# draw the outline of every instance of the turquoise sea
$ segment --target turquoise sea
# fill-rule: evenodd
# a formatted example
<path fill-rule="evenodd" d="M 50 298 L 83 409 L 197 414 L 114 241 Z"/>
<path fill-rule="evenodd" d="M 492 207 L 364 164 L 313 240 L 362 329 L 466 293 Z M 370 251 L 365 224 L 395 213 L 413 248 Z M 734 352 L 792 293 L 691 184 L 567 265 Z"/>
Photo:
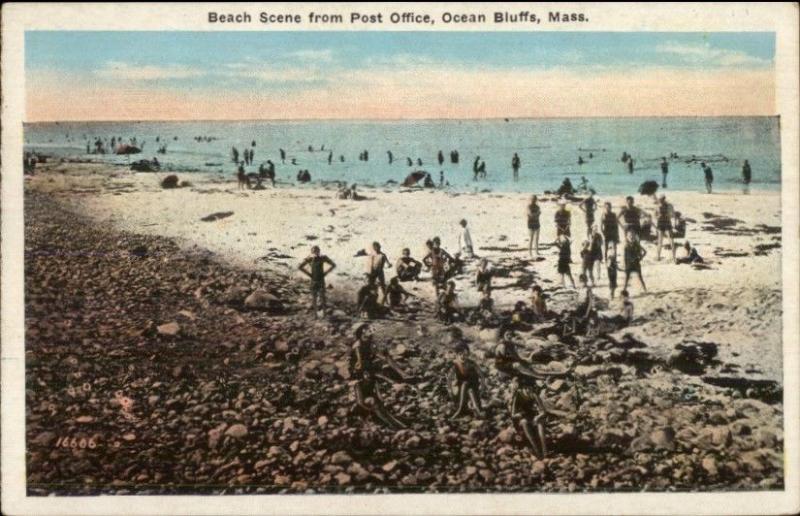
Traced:
<path fill-rule="evenodd" d="M 247 171 L 257 171 L 258 165 L 270 158 L 276 165 L 278 180 L 293 180 L 300 169 L 308 169 L 314 182 L 340 180 L 350 183 L 382 185 L 390 180 L 401 182 L 410 171 L 421 170 L 429 172 L 438 185 L 441 170 L 450 188 L 460 191 L 479 190 L 537 192 L 556 189 L 566 175 L 577 185 L 583 175 L 597 192 L 605 195 L 633 193 L 643 180 L 660 180 L 660 159 L 675 154 L 679 157 L 670 159 L 669 190 L 700 190 L 704 188 L 699 159 L 707 159 L 714 172 L 716 190 L 740 189 L 742 160 L 749 159 L 753 173 L 753 188 L 779 190 L 781 177 L 780 154 L 780 120 L 776 117 L 727 117 L 723 118 L 615 118 L 474 120 L 364 121 L 55 122 L 25 124 L 25 149 L 58 156 L 89 157 L 119 164 L 157 156 L 164 169 L 187 172 L 220 172 L 233 175 L 237 167 L 231 160 L 231 147 L 255 149 L 254 163 Z M 142 153 L 128 157 L 110 154 L 86 156 L 86 145 L 98 138 L 110 141 L 112 137 L 144 144 Z M 486 164 L 487 179 L 473 180 L 473 163 L 478 155 Z M 511 160 L 516 151 L 521 161 L 519 180 L 513 182 Z M 632 176 L 621 159 L 624 152 L 632 156 L 635 164 Z M 450 152 L 459 151 L 459 164 L 450 163 Z M 156 154 L 157 147 L 166 144 L 166 154 Z M 368 151 L 368 161 L 358 160 L 361 152 Z M 441 149 L 445 162 L 440 167 L 437 157 Z M 286 151 L 285 163 L 281 162 L 279 148 Z M 394 162 L 389 164 L 387 150 L 393 153 Z M 200 137 L 212 137 L 212 141 L 196 141 Z M 332 164 L 328 164 L 329 151 L 333 153 Z M 407 158 L 414 160 L 408 167 Z"/>

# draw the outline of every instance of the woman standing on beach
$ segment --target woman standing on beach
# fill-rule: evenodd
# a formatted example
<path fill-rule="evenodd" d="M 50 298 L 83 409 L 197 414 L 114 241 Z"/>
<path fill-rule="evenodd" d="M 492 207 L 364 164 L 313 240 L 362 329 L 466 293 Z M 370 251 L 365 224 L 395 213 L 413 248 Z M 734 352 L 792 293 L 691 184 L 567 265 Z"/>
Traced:
<path fill-rule="evenodd" d="M 530 236 L 529 243 L 529 256 L 532 255 L 533 250 L 535 249 L 535 257 L 538 258 L 539 256 L 538 246 L 540 230 L 540 221 L 541 209 L 537 203 L 537 196 L 533 195 L 527 209 L 527 224 Z"/>
<path fill-rule="evenodd" d="M 565 277 L 569 277 L 573 290 L 575 287 L 575 283 L 571 271 L 571 243 L 569 239 L 566 235 L 559 235 L 556 242 L 559 252 L 558 266 L 557 267 L 558 272 L 561 276 L 561 283 L 563 288 L 565 285 Z"/>
<path fill-rule="evenodd" d="M 555 213 L 554 219 L 556 226 L 556 233 L 557 237 L 562 235 L 567 237 L 571 236 L 570 228 L 571 224 L 571 214 L 567 209 L 565 200 L 559 200 L 559 208 Z"/>

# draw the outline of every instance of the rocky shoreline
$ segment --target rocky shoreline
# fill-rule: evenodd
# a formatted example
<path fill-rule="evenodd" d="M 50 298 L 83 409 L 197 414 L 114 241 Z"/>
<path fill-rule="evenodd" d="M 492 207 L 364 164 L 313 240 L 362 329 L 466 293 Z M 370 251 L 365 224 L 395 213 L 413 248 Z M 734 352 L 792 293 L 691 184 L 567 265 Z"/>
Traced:
<path fill-rule="evenodd" d="M 354 319 L 347 309 L 336 309 L 329 319 L 316 320 L 306 312 L 306 287 L 277 272 L 258 272 L 226 266 L 202 248 L 183 249 L 170 239 L 124 232 L 92 222 L 44 194 L 26 193 L 26 359 L 27 477 L 29 495 L 322 493 L 443 492 L 522 492 L 738 490 L 782 489 L 783 485 L 782 393 L 777 385 L 714 385 L 691 367 L 714 361 L 714 352 L 700 342 L 686 342 L 669 360 L 650 354 L 642 337 L 561 340 L 536 337 L 526 341 L 546 365 L 582 357 L 573 381 L 551 381 L 547 401 L 572 416 L 549 424 L 553 455 L 541 461 L 532 456 L 504 406 L 507 384 L 483 355 L 492 345 L 492 333 L 465 329 L 487 378 L 487 418 L 446 421 L 453 408 L 439 381 L 448 364 L 445 327 L 431 318 L 424 305 L 414 320 L 393 319 L 374 322 L 377 342 L 408 370 L 425 377 L 418 385 L 381 385 L 387 407 L 413 425 L 407 430 L 394 431 L 378 426 L 353 411 L 347 361 Z"/>

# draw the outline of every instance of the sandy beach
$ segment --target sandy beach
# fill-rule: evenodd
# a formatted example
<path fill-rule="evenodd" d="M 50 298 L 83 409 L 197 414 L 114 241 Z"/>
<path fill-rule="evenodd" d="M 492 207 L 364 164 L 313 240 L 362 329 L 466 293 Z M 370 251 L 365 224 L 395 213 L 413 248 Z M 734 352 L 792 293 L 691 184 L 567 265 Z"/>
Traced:
<path fill-rule="evenodd" d="M 517 300 L 528 301 L 530 283 L 537 282 L 552 296 L 552 309 L 570 309 L 577 301 L 577 290 L 561 288 L 556 266 L 554 211 L 558 207 L 553 197 L 542 198 L 541 262 L 529 259 L 526 217 L 527 194 L 495 193 L 457 193 L 432 189 L 363 188 L 364 201 L 337 200 L 334 187 L 281 185 L 276 189 L 241 191 L 229 176 L 182 174 L 193 186 L 165 191 L 159 184 L 165 174 L 134 173 L 101 165 L 60 166 L 69 172 L 33 177 L 30 184 L 38 189 L 63 194 L 85 215 L 127 231 L 175 238 L 185 246 L 205 248 L 236 266 L 258 270 L 275 270 L 303 280 L 296 267 L 316 243 L 339 266 L 328 283 L 338 292 L 355 301 L 355 290 L 362 284 L 367 260 L 353 255 L 378 240 L 393 264 L 406 246 L 418 260 L 425 255 L 424 241 L 439 235 L 446 250 L 456 252 L 459 219 L 467 219 L 478 256 L 487 258 L 504 273 L 493 281 L 496 307 L 511 309 Z M 688 221 L 687 238 L 709 265 L 703 268 L 671 263 L 669 250 L 663 250 L 663 261 L 656 261 L 656 243 L 646 243 L 643 273 L 649 292 L 645 295 L 634 278 L 630 287 L 638 317 L 647 322 L 630 330 L 668 353 L 684 339 L 712 340 L 720 345 L 721 360 L 734 362 L 758 377 L 781 381 L 781 335 L 777 330 L 781 317 L 780 197 L 777 192 L 755 191 L 747 196 L 729 192 L 714 194 L 665 191 L 669 201 Z M 586 232 L 583 213 L 571 202 L 573 275 L 577 283 L 580 272 L 580 245 Z M 477 305 L 479 298 L 473 279 L 477 262 L 472 260 L 457 281 L 460 304 L 467 307 Z M 604 266 L 595 294 L 609 301 L 609 310 L 619 311 L 619 301 L 610 301 Z M 431 301 L 435 295 L 431 283 L 405 284 L 410 291 Z M 653 198 L 635 195 L 637 205 L 654 213 Z M 596 196 L 600 205 L 608 200 L 617 212 L 625 198 Z M 200 220 L 208 214 L 232 211 L 229 217 L 210 222 Z"/>
<path fill-rule="evenodd" d="M 119 296 L 137 297 L 152 288 L 171 294 L 144 316 L 139 308 L 122 310 L 132 328 L 114 334 L 131 336 L 108 345 L 134 365 L 147 353 L 146 379 L 123 388 L 136 400 L 138 423 L 130 423 L 117 412 L 92 415 L 94 423 L 129 429 L 116 455 L 120 468 L 100 474 L 87 464 L 83 474 L 95 483 L 81 492 L 175 492 L 200 482 L 203 492 L 293 492 L 409 490 L 546 490 L 772 489 L 782 485 L 782 416 L 780 203 L 778 193 L 754 192 L 750 195 L 667 191 L 668 200 L 688 219 L 687 236 L 708 265 L 700 268 L 655 259 L 655 245 L 647 243 L 643 271 L 648 293 L 633 282 L 634 324 L 598 340 L 579 339 L 575 345 L 591 357 L 575 371 L 584 383 L 584 403 L 573 406 L 565 386 L 556 386 L 554 402 L 573 416 L 554 427 L 555 456 L 533 461 L 505 415 L 505 384 L 483 357 L 493 345 L 492 333 L 462 324 L 488 374 L 488 420 L 446 422 L 447 405 L 433 386 L 388 388 L 387 403 L 415 424 L 400 432 L 362 424 L 350 414 L 345 367 L 356 288 L 361 285 L 365 264 L 355 253 L 377 240 L 393 262 L 406 246 L 421 260 L 424 240 L 438 235 L 449 251 L 455 251 L 458 220 L 468 219 L 476 252 L 498 268 L 494 296 L 501 312 L 528 298 L 533 281 L 544 287 L 554 311 L 575 307 L 579 291 L 561 287 L 556 273 L 554 200 L 542 200 L 542 262 L 528 259 L 525 211 L 528 195 L 488 192 L 472 194 L 398 188 L 362 188 L 363 201 L 337 200 L 335 187 L 280 185 L 275 189 L 241 191 L 230 177 L 184 173 L 185 187 L 166 190 L 159 185 L 165 174 L 136 173 L 102 164 L 52 162 L 25 180 L 30 213 L 25 225 L 32 252 L 59 243 L 79 256 L 86 244 L 98 250 L 98 275 L 111 277 Z M 447 350 L 438 344 L 446 329 L 432 317 L 433 286 L 424 281 L 405 286 L 424 300 L 416 314 L 376 321 L 377 336 L 408 369 L 434 371 L 445 367 Z M 339 265 L 330 282 L 335 308 L 330 320 L 315 321 L 305 312 L 307 285 L 295 268 L 315 243 Z M 136 457 L 141 450 L 187 436 L 157 421 L 179 406 L 177 413 L 204 415 L 183 421 L 192 436 L 170 460 L 186 465 L 186 474 L 156 471 Z M 43 365 L 77 350 L 53 351 L 41 336 L 47 307 L 31 306 L 29 349 L 40 359 L 28 378 L 41 378 Z M 286 308 L 279 316 L 252 312 L 226 298 L 236 286 L 269 289 Z M 160 383 L 199 352 L 194 380 L 181 380 L 187 390 L 153 397 L 151 383 Z M 49 492 L 36 486 L 64 475 L 33 445 L 29 481 L 33 494 Z M 48 420 L 47 391 L 29 397 L 37 423 L 28 429 L 30 442 L 47 441 L 37 425 Z M 456 281 L 461 306 L 474 307 L 478 299 L 474 283 L 475 260 Z M 30 292 L 48 291 L 60 284 L 47 266 L 35 265 L 28 280 Z M 521 333 L 525 349 L 563 355 L 564 344 Z M 91 275 L 90 265 L 69 256 L 60 270 L 61 281 L 80 289 L 71 267 Z M 223 372 L 237 378 L 238 402 L 230 403 L 212 380 Z M 619 300 L 609 301 L 604 272 L 595 291 L 609 313 L 619 313 Z M 67 428 L 85 429 L 75 408 L 56 418 Z M 191 330 L 167 337 L 156 326 L 173 322 Z M 242 446 L 253 447 L 253 462 L 229 462 Z M 582 213 L 572 204 L 574 236 L 585 233 Z M 113 337 L 88 326 L 84 345 Z M 142 268 L 126 256 L 144 246 Z M 714 350 L 709 356 L 682 355 L 685 348 Z M 205 446 L 206 435 L 223 435 L 220 446 Z M 200 219 L 219 211 L 233 214 L 209 223 Z M 145 350 L 155 345 L 168 351 L 159 360 Z M 620 208 L 624 198 L 603 196 L 597 198 Z M 577 243 L 573 243 L 573 275 L 579 275 Z M 302 402 L 300 393 L 316 392 L 318 403 Z M 636 204 L 651 209 L 654 201 L 637 195 Z M 267 403 L 250 399 L 264 385 Z M 346 442 L 345 456 L 335 454 L 337 440 Z M 689 371 L 681 364 L 694 359 L 700 371 Z M 215 354 L 221 338 L 230 353 Z M 103 357 L 88 359 L 96 370 Z"/>

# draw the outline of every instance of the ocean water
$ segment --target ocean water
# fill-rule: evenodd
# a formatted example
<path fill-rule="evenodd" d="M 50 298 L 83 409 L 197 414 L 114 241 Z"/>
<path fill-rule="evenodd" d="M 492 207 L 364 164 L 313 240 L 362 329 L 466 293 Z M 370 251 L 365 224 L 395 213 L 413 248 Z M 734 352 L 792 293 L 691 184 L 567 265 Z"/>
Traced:
<path fill-rule="evenodd" d="M 85 122 L 35 123 L 25 124 L 25 148 L 57 156 L 86 157 L 86 142 L 118 136 L 126 143 L 133 137 L 144 143 L 143 152 L 134 156 L 94 155 L 90 158 L 123 164 L 136 160 L 157 156 L 165 170 L 235 174 L 236 166 L 231 160 L 231 148 L 250 148 L 255 140 L 255 162 L 247 171 L 257 171 L 258 165 L 270 158 L 276 165 L 277 180 L 294 180 L 299 169 L 309 169 L 313 182 L 339 180 L 358 184 L 382 185 L 391 180 L 400 182 L 413 170 L 427 170 L 438 185 L 441 170 L 450 188 L 460 191 L 483 190 L 521 192 L 539 192 L 556 189 L 566 175 L 577 186 L 582 175 L 600 195 L 633 194 L 643 181 L 652 179 L 660 182 L 660 158 L 677 152 L 678 158 L 669 160 L 668 190 L 704 190 L 701 165 L 690 157 L 707 158 L 714 173 L 716 190 L 740 190 L 742 160 L 748 159 L 753 170 L 753 189 L 779 190 L 781 177 L 779 121 L 778 117 L 729 117 L 721 118 L 632 118 L 387 121 Z M 474 182 L 472 167 L 477 155 L 486 163 L 487 178 Z M 518 181 L 513 181 L 511 160 L 515 151 L 522 161 Z M 624 151 L 633 156 L 636 165 L 632 175 L 621 160 Z M 459 164 L 450 163 L 450 150 L 459 150 Z M 159 144 L 167 144 L 167 154 L 155 154 Z M 211 142 L 195 141 L 197 135 L 217 138 Z M 440 166 L 436 157 L 439 150 L 444 153 L 445 163 Z M 278 154 L 281 148 L 287 152 L 286 162 L 282 164 Z M 369 154 L 368 162 L 357 159 L 365 149 Z M 393 152 L 395 162 L 389 165 L 387 151 Z M 333 163 L 328 165 L 328 152 L 333 151 Z M 408 167 L 407 156 L 415 162 Z"/>

